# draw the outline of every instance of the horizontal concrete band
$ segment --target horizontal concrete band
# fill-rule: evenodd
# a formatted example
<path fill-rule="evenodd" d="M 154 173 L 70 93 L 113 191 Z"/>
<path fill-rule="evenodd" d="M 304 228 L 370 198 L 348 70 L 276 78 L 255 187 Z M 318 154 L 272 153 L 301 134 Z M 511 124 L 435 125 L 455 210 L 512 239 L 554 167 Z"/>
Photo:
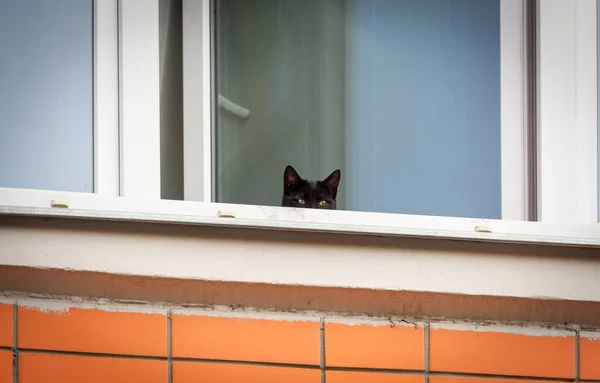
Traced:
<path fill-rule="evenodd" d="M 290 310 L 309 309 L 345 312 L 458 318 L 484 320 L 530 321 L 600 325 L 600 259 L 596 248 L 508 244 L 443 240 L 397 238 L 231 228 L 221 228 L 163 224 L 113 222 L 89 220 L 0 216 L 0 289 L 5 291 L 92 296 L 116 299 L 172 302 L 180 304 L 217 304 L 250 306 Z"/>
<path fill-rule="evenodd" d="M 559 325 L 574 324 L 596 327 L 600 326 L 600 302 L 565 301 L 491 296 L 479 296 L 418 292 L 277 285 L 261 283 L 236 283 L 118 275 L 101 273 L 5 266 L 0 266 L 0 290 L 45 295 L 70 295 L 103 298 L 129 303 L 138 301 L 167 303 L 196 306 L 228 305 L 234 308 L 238 306 L 289 311 L 304 310 L 330 311 L 345 314 L 356 314 L 406 316 L 408 321 L 415 318 L 438 318 L 477 321 L 526 322 L 546 323 Z"/>

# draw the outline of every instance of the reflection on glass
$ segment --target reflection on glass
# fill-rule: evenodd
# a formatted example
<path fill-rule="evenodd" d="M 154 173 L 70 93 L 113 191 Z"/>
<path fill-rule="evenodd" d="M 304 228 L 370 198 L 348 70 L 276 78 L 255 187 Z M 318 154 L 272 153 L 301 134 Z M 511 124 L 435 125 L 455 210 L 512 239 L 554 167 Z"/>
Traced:
<path fill-rule="evenodd" d="M 83 192 L 93 192 L 93 80 L 92 0 L 30 0 L 26 1 L 0 1 L 0 49 L 2 56 L 0 63 L 0 165 L 0 187 L 27 188 Z"/>

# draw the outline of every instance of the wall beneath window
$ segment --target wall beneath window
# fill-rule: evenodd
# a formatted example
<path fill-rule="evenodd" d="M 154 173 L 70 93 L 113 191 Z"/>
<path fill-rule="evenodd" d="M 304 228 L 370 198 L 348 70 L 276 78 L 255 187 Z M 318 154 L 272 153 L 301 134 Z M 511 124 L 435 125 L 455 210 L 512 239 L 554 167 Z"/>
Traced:
<path fill-rule="evenodd" d="M 562 329 L 550 329 L 534 326 L 485 325 L 391 318 L 342 317 L 317 312 L 289 314 L 239 309 L 233 311 L 220 308 L 208 310 L 156 305 L 82 302 L 75 303 L 73 298 L 65 297 L 59 300 L 4 299 L 0 306 L 0 382 L 12 381 L 13 371 L 22 383 L 37 383 L 54 376 L 62 382 L 173 382 L 177 383 L 201 381 L 220 382 L 320 382 L 323 373 L 328 382 L 407 382 L 458 383 L 511 382 L 516 376 L 541 382 L 555 380 L 600 379 L 600 333 L 595 328 L 584 332 Z M 13 365 L 13 351 L 19 362 Z"/>
<path fill-rule="evenodd" d="M 0 187 L 27 188 L 82 192 L 94 192 L 93 114 L 93 77 L 92 0 L 32 0 L 28 1 L 0 1 L 0 147 Z"/>

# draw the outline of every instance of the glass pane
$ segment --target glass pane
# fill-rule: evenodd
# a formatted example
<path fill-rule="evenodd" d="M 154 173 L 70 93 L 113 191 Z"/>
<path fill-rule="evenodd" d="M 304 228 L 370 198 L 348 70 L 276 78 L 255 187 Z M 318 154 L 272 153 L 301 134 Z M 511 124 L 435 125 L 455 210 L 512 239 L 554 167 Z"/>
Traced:
<path fill-rule="evenodd" d="M 0 164 L 0 187 L 29 188 L 84 192 L 93 192 L 93 137 L 92 0 L 36 0 L 20 1 L 0 1 L 0 48 L 2 55 L 0 62 Z"/>
<path fill-rule="evenodd" d="M 337 200 L 337 209 L 431 215 L 501 218 L 500 155 L 500 0 L 216 0 L 216 90 L 219 95 L 250 111 L 247 116 L 237 115 L 223 105 L 217 108 L 216 173 L 218 202 L 281 205 L 284 167 L 291 164 L 303 178 L 322 180 L 338 167 L 343 172 Z"/>

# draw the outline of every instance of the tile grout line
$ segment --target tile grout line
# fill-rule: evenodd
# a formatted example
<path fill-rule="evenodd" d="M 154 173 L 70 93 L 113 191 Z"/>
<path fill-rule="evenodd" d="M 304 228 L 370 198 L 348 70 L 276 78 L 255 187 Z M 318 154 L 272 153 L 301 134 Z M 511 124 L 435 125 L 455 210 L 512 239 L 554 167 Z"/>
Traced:
<path fill-rule="evenodd" d="M 234 360 L 212 359 L 202 359 L 179 357 L 174 357 L 173 360 L 179 362 L 204 363 L 218 364 L 231 365 L 262 366 L 267 367 L 278 367 L 299 369 L 303 369 L 320 370 L 320 366 L 316 365 L 294 364 L 289 363 L 267 362 L 252 361 Z"/>
<path fill-rule="evenodd" d="M 18 339 L 18 303 L 16 300 L 13 305 L 13 322 L 12 326 L 13 330 L 13 349 L 12 347 L 13 355 L 13 383 L 18 383 L 19 379 L 19 362 Z"/>
<path fill-rule="evenodd" d="M 566 378 L 544 377 L 525 376 L 513 375 L 486 374 L 476 373 L 467 373 L 449 372 L 446 371 L 442 372 L 430 372 L 430 375 L 436 376 L 447 377 L 454 377 L 477 378 L 487 378 L 507 380 L 531 381 L 536 382 L 544 381 L 549 382 L 563 382 L 567 383 L 569 382 L 573 383 L 573 379 Z"/>
<path fill-rule="evenodd" d="M 326 383 L 326 365 L 325 332 L 325 318 L 321 316 L 320 321 L 320 361 L 321 383 Z"/>
<path fill-rule="evenodd" d="M 104 358 L 129 359 L 144 360 L 150 360 L 167 361 L 167 356 L 136 355 L 128 354 L 116 354 L 95 352 L 77 351 L 56 350 L 46 349 L 24 348 L 20 348 L 18 353 L 35 354 L 62 355 L 77 356 L 87 357 Z"/>
<path fill-rule="evenodd" d="M 579 383 L 580 379 L 580 330 L 576 329 L 578 330 L 575 330 L 575 356 L 574 354 L 575 362 L 575 378 L 574 383 Z"/>
<path fill-rule="evenodd" d="M 168 383 L 173 383 L 173 371 L 172 348 L 172 311 L 169 309 L 167 313 L 167 355 L 168 377 Z"/>
<path fill-rule="evenodd" d="M 424 329 L 424 383 L 429 383 L 430 363 L 430 324 L 425 322 Z"/>
<path fill-rule="evenodd" d="M 351 367 L 334 367 L 332 366 L 327 368 L 327 370 L 332 371 L 360 372 L 373 373 L 386 373 L 396 375 L 414 375 L 423 376 L 425 370 L 416 370 L 400 369 L 378 368 Z"/>
<path fill-rule="evenodd" d="M 573 379 L 564 378 L 521 376 L 511 375 L 488 374 L 461 373 L 445 371 L 435 372 L 429 371 L 430 376 L 456 377 L 477 378 L 497 378 L 506 380 L 539 381 L 572 383 Z M 282 367 L 306 369 L 317 369 L 321 370 L 320 366 L 312 365 L 301 365 L 280 363 L 262 362 L 257 362 L 230 360 L 206 359 L 178 357 L 172 357 L 172 360 L 197 363 L 212 363 L 225 364 L 250 365 L 272 367 Z M 104 354 L 98 353 L 31 349 L 21 349 L 20 352 L 39 354 L 68 355 L 100 357 L 154 360 L 160 360 L 167 361 L 166 357 L 144 356 L 139 356 L 123 354 Z M 425 370 L 410 370 L 388 369 L 366 368 L 338 367 L 328 367 L 333 371 L 366 372 L 379 372 L 390 373 L 396 375 L 421 375 L 425 373 Z M 600 380 L 584 379 L 579 383 L 600 383 Z"/>
<path fill-rule="evenodd" d="M 538 382 L 542 381 L 549 382 L 556 382 L 573 383 L 573 378 L 541 377 L 531 376 L 509 375 L 473 373 L 468 373 L 445 371 L 430 371 L 429 376 L 450 377 L 476 378 L 508 380 L 529 381 Z M 415 375 L 422 376 L 426 372 L 423 370 L 403 370 L 397 369 L 375 368 L 340 367 L 329 367 L 326 369 L 333 371 L 364 372 L 387 373 L 395 375 Z M 593 382 L 589 380 L 585 380 L 585 382 Z M 600 380 L 598 380 L 594 381 L 600 383 Z"/>
<path fill-rule="evenodd" d="M 65 355 L 101 358 L 129 359 L 144 360 L 152 360 L 168 362 L 168 356 L 162 356 L 139 355 L 129 354 L 117 354 L 93 352 L 79 351 L 51 350 L 49 349 L 22 348 L 18 351 L 21 353 L 34 354 Z M 251 365 L 273 367 L 283 367 L 305 369 L 320 369 L 320 365 L 314 365 L 287 363 L 238 360 L 216 359 L 185 357 L 173 357 L 172 355 L 171 360 L 175 362 L 211 363 L 226 364 Z"/>

